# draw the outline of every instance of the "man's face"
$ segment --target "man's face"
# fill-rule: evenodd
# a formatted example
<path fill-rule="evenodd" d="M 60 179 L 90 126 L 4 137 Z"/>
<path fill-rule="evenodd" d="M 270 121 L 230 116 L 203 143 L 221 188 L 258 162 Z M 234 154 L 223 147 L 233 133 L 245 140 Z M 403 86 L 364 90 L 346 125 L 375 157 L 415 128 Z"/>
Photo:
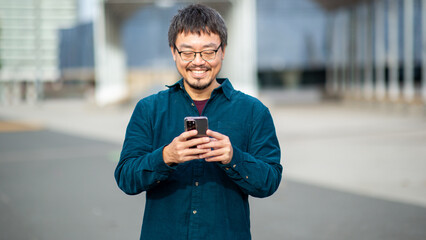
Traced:
<path fill-rule="evenodd" d="M 178 52 L 172 47 L 171 49 L 175 63 L 179 72 L 183 77 L 186 87 L 190 87 L 195 90 L 204 90 L 211 86 L 212 83 L 215 79 L 221 68 L 224 55 L 223 46 L 218 50 L 214 59 L 210 61 L 206 61 L 202 59 L 199 53 L 197 53 L 195 59 L 189 62 L 183 61 Z M 187 51 L 199 52 L 207 50 L 217 50 L 221 43 L 219 35 L 215 34 L 211 34 L 201 33 L 201 35 L 188 33 L 189 34 L 179 33 L 176 39 L 175 45 L 180 52 Z"/>

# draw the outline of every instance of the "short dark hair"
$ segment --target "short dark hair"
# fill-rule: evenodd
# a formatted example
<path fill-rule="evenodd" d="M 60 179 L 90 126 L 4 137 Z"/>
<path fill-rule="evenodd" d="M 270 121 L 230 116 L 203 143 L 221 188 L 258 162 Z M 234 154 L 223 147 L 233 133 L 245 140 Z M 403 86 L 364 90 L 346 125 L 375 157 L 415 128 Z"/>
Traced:
<path fill-rule="evenodd" d="M 195 33 L 199 35 L 203 33 L 211 34 L 210 33 L 219 35 L 222 45 L 225 46 L 227 45 L 227 30 L 224 19 L 222 17 L 216 10 L 210 7 L 200 4 L 192 4 L 178 11 L 171 21 L 168 33 L 168 39 L 170 47 L 174 47 L 176 41 L 177 35 L 183 32 L 186 33 Z"/>

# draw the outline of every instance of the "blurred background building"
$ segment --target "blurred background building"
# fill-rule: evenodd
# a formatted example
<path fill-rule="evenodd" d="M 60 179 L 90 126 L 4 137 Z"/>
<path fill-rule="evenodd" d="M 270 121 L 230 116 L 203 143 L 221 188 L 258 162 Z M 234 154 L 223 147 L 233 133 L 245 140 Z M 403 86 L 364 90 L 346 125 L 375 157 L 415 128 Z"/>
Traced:
<path fill-rule="evenodd" d="M 59 50 L 58 46 L 59 40 L 58 33 L 58 29 L 71 27 L 75 24 L 77 11 L 75 0 L 0 0 L 0 92 L 1 101 L 16 100 L 23 98 L 32 101 L 41 96 L 46 83 L 56 82 L 60 79 L 59 58 Z"/>
<path fill-rule="evenodd" d="M 219 10 L 227 22 L 230 33 L 230 39 L 222 75 L 230 78 L 236 87 L 253 95 L 264 92 L 273 94 L 279 98 L 291 91 L 302 97 L 304 92 L 311 92 L 315 99 L 329 98 L 412 103 L 426 103 L 425 73 L 426 37 L 425 25 L 426 4 L 424 0 L 261 0 L 216 0 L 204 2 Z M 167 41 L 167 33 L 170 20 L 176 11 L 192 1 L 168 0 L 155 1 L 139 0 L 64 0 L 60 1 L 38 0 L 0 0 L 0 66 L 1 80 L 0 91 L 2 102 L 8 102 L 58 97 L 89 98 L 102 105 L 135 99 L 156 91 L 179 78 L 172 59 Z"/>
<path fill-rule="evenodd" d="M 426 0 L 387 0 L 359 1 L 351 0 L 337 1 L 317 0 L 329 13 L 327 17 L 328 41 L 327 92 L 332 95 L 352 98 L 393 102 L 416 103 L 426 102 L 426 23 Z"/>

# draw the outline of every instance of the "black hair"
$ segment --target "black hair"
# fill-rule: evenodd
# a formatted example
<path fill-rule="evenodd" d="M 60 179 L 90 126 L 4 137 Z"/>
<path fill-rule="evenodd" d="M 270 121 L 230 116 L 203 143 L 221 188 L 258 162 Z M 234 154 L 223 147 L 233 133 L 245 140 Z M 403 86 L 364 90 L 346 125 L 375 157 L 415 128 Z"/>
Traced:
<path fill-rule="evenodd" d="M 183 32 L 201 35 L 203 33 L 211 34 L 211 33 L 219 35 L 221 41 L 223 46 L 227 46 L 227 30 L 224 19 L 222 17 L 216 10 L 210 7 L 200 4 L 192 4 L 178 11 L 178 13 L 172 18 L 168 33 L 168 39 L 170 47 L 174 47 L 177 35 Z"/>

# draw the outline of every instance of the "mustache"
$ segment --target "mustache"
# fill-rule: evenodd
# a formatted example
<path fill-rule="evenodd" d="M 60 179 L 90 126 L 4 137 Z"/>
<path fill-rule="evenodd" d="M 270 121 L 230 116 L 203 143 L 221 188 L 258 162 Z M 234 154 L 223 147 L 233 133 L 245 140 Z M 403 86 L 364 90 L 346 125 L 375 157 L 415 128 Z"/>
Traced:
<path fill-rule="evenodd" d="M 189 70 L 202 71 L 206 71 L 211 69 L 210 67 L 202 66 L 203 67 L 197 66 L 190 66 L 186 68 Z"/>

